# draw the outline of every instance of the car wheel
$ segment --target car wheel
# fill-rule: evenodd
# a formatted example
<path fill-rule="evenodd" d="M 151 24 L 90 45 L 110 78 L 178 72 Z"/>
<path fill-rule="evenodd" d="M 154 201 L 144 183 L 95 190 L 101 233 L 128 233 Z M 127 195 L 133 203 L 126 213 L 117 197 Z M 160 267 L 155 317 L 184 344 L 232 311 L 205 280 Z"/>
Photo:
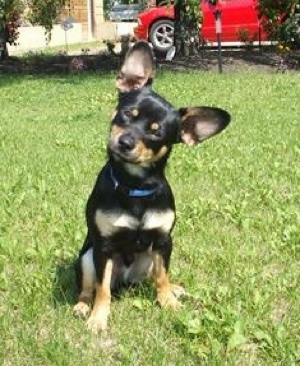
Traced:
<path fill-rule="evenodd" d="M 154 23 L 151 28 L 149 35 L 149 39 L 153 46 L 155 50 L 166 53 L 171 47 L 173 45 L 174 39 L 174 22 L 170 20 L 166 19 L 162 20 L 160 20 Z"/>

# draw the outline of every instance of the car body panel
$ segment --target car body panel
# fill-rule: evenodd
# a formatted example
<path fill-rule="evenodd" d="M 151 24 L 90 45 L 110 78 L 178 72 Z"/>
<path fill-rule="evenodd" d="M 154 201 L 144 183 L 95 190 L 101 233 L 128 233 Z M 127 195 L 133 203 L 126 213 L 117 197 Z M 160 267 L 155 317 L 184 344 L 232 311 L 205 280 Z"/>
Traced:
<path fill-rule="evenodd" d="M 240 42 L 246 39 L 250 41 L 263 41 L 267 40 L 267 36 L 261 27 L 257 9 L 256 11 L 257 0 L 229 0 L 221 2 L 216 6 L 210 6 L 206 0 L 202 2 L 203 23 L 201 28 L 200 35 L 204 42 L 217 42 L 214 12 L 221 9 L 222 31 L 221 38 L 223 42 Z M 162 6 L 151 8 L 139 14 L 138 19 L 138 25 L 134 30 L 135 38 L 140 39 L 149 40 L 149 33 L 152 25 L 157 21 L 163 19 L 169 19 L 174 21 L 174 5 Z"/>
<path fill-rule="evenodd" d="M 258 13 L 256 9 L 257 1 L 251 0 L 230 0 L 228 1 L 223 1 L 217 8 L 221 11 L 222 27 L 222 42 L 240 42 L 242 38 L 247 36 L 248 39 L 252 41 L 262 40 L 266 40 L 267 36 L 261 28 Z M 206 2 L 202 2 L 202 9 L 204 17 L 202 31 L 202 36 L 205 41 L 215 42 L 216 40 L 215 18 L 214 13 L 215 9 Z"/>

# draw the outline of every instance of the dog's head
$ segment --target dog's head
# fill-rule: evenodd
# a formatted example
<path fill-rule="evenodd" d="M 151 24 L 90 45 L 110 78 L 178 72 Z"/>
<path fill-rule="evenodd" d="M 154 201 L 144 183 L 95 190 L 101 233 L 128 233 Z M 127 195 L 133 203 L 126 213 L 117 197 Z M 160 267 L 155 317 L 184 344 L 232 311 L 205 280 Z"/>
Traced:
<path fill-rule="evenodd" d="M 151 47 L 145 42 L 138 42 L 131 48 L 126 57 L 120 73 L 117 77 L 116 85 L 119 91 L 119 101 L 116 113 L 112 121 L 111 132 L 108 149 L 110 157 L 118 161 L 144 168 L 163 165 L 166 161 L 174 143 L 184 143 L 188 145 L 194 145 L 207 139 L 221 132 L 230 123 L 230 115 L 222 109 L 209 107 L 186 107 L 177 109 L 159 95 L 152 90 L 152 81 L 154 73 L 154 60 Z"/>

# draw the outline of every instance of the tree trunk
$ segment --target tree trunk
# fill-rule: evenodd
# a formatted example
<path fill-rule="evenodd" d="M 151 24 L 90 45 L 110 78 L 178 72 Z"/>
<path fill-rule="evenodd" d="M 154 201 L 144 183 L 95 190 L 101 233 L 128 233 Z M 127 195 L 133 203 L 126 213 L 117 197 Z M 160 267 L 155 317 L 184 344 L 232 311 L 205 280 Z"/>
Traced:
<path fill-rule="evenodd" d="M 201 44 L 199 31 L 200 29 L 200 24 L 202 20 L 201 13 L 201 2 L 197 1 L 189 0 L 178 0 L 175 5 L 174 43 L 176 48 L 176 56 L 182 56 L 187 57 L 192 55 L 198 52 L 200 48 Z"/>
<path fill-rule="evenodd" d="M 3 60 L 7 58 L 8 57 L 7 40 L 7 33 L 5 29 L 6 28 L 2 29 L 0 25 L 0 60 Z"/>

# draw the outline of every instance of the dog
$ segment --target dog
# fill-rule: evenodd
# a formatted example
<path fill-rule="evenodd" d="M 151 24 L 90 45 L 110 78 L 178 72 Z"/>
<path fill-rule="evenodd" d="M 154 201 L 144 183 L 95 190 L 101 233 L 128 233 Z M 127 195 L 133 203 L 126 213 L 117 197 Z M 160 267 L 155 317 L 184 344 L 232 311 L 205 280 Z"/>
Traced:
<path fill-rule="evenodd" d="M 90 303 L 94 300 L 93 308 L 87 322 L 88 328 L 95 332 L 103 330 L 107 327 L 112 291 L 123 285 L 131 285 L 150 277 L 154 280 L 158 302 L 162 308 L 177 309 L 180 305 L 179 296 L 184 293 L 184 289 L 170 282 L 168 272 L 172 250 L 172 241 L 171 234 L 175 221 L 175 204 L 173 194 L 164 172 L 166 165 L 174 144 L 183 143 L 191 146 L 203 141 L 219 133 L 229 124 L 231 117 L 227 111 L 211 107 L 186 107 L 177 109 L 151 89 L 155 71 L 153 51 L 147 42 L 139 41 L 129 50 L 116 80 L 116 84 L 119 94 L 117 109 L 112 119 L 107 148 L 108 161 L 100 172 L 86 206 L 87 234 L 76 265 L 77 280 L 79 288 L 79 297 L 74 309 L 74 316 L 86 317 L 90 311 Z"/>

